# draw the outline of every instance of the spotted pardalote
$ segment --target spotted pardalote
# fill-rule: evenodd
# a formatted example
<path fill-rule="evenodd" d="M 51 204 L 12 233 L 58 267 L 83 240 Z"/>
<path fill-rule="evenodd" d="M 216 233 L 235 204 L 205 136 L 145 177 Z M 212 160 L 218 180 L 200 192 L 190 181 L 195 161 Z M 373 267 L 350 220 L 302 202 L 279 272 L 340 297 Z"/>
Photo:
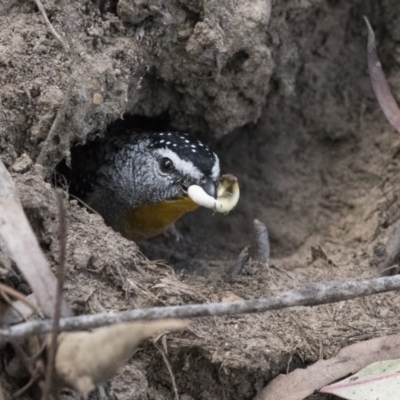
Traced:
<path fill-rule="evenodd" d="M 102 139 L 88 145 L 74 147 L 71 152 L 71 174 L 70 193 L 82 200 L 101 215 L 107 224 L 127 238 L 136 241 L 153 237 L 163 232 L 185 213 L 192 211 L 199 207 L 188 195 L 188 188 L 194 185 L 201 187 L 207 195 L 213 198 L 217 198 L 217 187 L 220 176 L 220 168 L 218 156 L 200 141 L 192 138 L 187 133 L 169 132 L 146 133 L 130 132 L 122 135 Z"/>

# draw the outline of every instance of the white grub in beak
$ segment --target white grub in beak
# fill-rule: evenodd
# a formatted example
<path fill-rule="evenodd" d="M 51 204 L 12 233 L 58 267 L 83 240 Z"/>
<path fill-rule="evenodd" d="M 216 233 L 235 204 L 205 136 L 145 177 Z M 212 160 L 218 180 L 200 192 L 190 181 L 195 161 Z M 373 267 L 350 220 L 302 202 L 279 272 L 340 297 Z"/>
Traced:
<path fill-rule="evenodd" d="M 227 173 L 226 175 L 221 176 L 217 192 L 218 196 L 216 199 L 206 193 L 203 188 L 197 185 L 193 185 L 188 188 L 188 195 L 194 202 L 200 206 L 211 209 L 217 212 L 226 214 L 232 210 L 236 205 L 240 196 L 240 191 L 238 181 L 236 177 Z"/>

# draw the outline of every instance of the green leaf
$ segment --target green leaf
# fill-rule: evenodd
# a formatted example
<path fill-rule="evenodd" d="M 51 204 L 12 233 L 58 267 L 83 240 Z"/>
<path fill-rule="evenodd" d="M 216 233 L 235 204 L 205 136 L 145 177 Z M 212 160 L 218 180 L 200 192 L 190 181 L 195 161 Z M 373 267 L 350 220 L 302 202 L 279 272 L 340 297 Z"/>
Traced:
<path fill-rule="evenodd" d="M 320 390 L 323 393 L 329 393 L 348 400 L 392 400 L 400 398 L 400 359 L 396 359 L 373 363 L 360 371 L 356 374 L 339 382 L 326 386 Z"/>

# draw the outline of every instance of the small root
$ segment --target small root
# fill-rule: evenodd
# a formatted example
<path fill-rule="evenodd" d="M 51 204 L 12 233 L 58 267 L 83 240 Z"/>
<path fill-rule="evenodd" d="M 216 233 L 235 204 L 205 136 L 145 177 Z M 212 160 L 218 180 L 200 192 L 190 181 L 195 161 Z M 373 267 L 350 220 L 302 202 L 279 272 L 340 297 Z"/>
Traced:
<path fill-rule="evenodd" d="M 69 46 L 61 37 L 56 31 L 54 27 L 49 20 L 47 16 L 46 12 L 42 3 L 41 0 L 34 0 L 35 3 L 41 13 L 46 25 L 53 36 L 59 41 L 63 48 L 66 53 L 68 54 L 70 50 Z"/>
<path fill-rule="evenodd" d="M 179 396 L 175 378 L 170 364 L 166 354 L 162 347 L 155 343 L 153 344 L 160 353 L 166 366 L 171 378 L 171 381 L 174 393 L 175 400 L 179 400 Z"/>

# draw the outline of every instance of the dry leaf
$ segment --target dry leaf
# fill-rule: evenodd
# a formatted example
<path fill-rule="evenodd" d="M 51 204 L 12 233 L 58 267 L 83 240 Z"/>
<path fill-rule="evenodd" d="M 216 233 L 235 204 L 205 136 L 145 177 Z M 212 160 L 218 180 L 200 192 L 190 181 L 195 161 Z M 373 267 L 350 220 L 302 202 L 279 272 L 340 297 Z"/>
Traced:
<path fill-rule="evenodd" d="M 325 387 L 321 389 L 321 393 L 328 393 L 349 400 L 375 400 L 380 399 L 385 400 L 395 399 L 399 397 L 400 391 L 400 359 L 392 360 L 374 363 L 363 369 L 356 374 L 348 378 L 341 381 Z"/>
<path fill-rule="evenodd" d="M 37 303 L 44 315 L 51 317 L 54 311 L 56 287 L 57 281 L 47 262 L 17 197 L 14 185 L 11 177 L 0 159 L 0 237 L 4 242 L 11 258 L 15 261 L 31 288 L 35 297 Z M 70 316 L 72 313 L 64 301 L 62 311 L 62 316 Z"/>
<path fill-rule="evenodd" d="M 387 81 L 377 54 L 375 39 L 374 33 L 368 19 L 364 16 L 368 30 L 368 65 L 371 82 L 374 92 L 382 111 L 391 125 L 400 133 L 400 111 L 394 97 L 391 92 L 389 85 Z"/>
<path fill-rule="evenodd" d="M 124 323 L 97 329 L 91 332 L 74 332 L 61 334 L 58 339 L 58 348 L 55 361 L 55 371 L 62 384 L 72 388 L 83 394 L 87 394 L 94 389 L 96 384 L 103 382 L 114 376 L 118 369 L 127 362 L 140 342 L 155 335 L 168 330 L 184 329 L 188 326 L 189 322 L 185 320 L 159 320 L 161 321 Z"/>
<path fill-rule="evenodd" d="M 327 360 L 321 360 L 305 369 L 297 369 L 287 375 L 280 375 L 273 380 L 255 396 L 254 400 L 301 400 L 314 392 L 334 381 L 362 369 L 372 363 L 379 361 L 388 360 L 396 358 L 400 358 L 400 334 L 373 339 L 348 346 L 342 349 L 337 356 Z"/>

